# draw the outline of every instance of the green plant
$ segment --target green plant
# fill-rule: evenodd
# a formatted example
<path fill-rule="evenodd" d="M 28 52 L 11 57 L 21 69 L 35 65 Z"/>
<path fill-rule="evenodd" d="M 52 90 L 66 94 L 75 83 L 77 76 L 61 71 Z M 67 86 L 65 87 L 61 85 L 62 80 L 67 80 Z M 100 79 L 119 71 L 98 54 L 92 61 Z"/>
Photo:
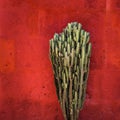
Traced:
<path fill-rule="evenodd" d="M 64 116 L 65 120 L 77 120 L 79 116 L 79 112 L 81 109 L 82 108 L 85 97 L 87 81 L 89 71 L 89 67 L 91 48 L 91 44 L 89 41 L 89 33 L 83 30 L 81 24 L 76 22 L 72 22 L 74 23 L 68 23 L 67 27 L 63 30 L 63 32 L 59 34 L 55 34 L 53 39 L 50 40 L 50 56 L 52 64 L 54 75 L 55 82 L 57 94 Z"/>

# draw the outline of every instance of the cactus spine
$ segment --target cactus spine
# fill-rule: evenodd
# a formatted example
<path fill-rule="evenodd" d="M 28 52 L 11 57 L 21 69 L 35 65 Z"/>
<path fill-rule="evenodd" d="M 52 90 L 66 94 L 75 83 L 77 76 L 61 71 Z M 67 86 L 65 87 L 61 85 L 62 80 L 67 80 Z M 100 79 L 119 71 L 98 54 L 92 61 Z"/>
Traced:
<path fill-rule="evenodd" d="M 55 82 L 57 94 L 63 113 L 65 120 L 77 120 L 79 116 L 79 112 L 82 108 L 85 97 L 87 80 L 88 76 L 90 59 L 91 48 L 91 44 L 89 41 L 89 33 L 83 30 L 81 24 L 76 22 L 71 22 L 73 23 L 68 23 L 68 26 L 64 29 L 62 33 L 53 35 L 55 36 L 50 41 L 50 56 L 53 68 Z"/>

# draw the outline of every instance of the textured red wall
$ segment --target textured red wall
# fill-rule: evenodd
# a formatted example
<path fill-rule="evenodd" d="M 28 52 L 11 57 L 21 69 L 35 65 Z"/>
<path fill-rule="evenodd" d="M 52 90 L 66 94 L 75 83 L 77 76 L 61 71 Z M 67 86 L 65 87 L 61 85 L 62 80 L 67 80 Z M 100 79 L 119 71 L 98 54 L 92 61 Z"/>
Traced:
<path fill-rule="evenodd" d="M 92 51 L 91 61 L 86 100 L 83 109 L 80 113 L 80 120 L 120 120 L 120 0 L 69 0 L 24 0 L 0 0 L 0 120 L 63 120 L 62 114 L 57 98 L 54 84 L 52 68 L 50 63 L 49 56 L 49 39 L 52 38 L 55 32 L 61 32 L 68 22 L 77 21 L 82 23 L 84 29 L 91 33 Z"/>

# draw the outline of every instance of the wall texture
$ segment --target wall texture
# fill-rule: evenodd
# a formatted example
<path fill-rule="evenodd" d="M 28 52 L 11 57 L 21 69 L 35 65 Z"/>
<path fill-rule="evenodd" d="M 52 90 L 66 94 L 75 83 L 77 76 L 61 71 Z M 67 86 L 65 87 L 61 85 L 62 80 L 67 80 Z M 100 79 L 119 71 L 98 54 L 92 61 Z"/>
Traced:
<path fill-rule="evenodd" d="M 51 64 L 49 58 L 49 39 L 52 38 L 55 32 L 61 32 L 68 22 L 77 21 L 82 23 L 84 29 L 91 33 L 92 51 L 90 70 L 86 99 L 83 110 L 80 113 L 80 120 L 120 120 L 120 0 L 54 0 L 0 0 L 0 120 L 63 120 L 63 116 L 58 102 L 55 89 Z"/>

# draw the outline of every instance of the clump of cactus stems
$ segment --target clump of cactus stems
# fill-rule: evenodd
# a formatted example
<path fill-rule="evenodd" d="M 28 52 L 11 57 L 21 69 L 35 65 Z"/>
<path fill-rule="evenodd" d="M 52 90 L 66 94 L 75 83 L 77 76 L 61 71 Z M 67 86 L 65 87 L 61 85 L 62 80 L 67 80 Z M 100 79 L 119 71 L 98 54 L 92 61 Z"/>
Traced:
<path fill-rule="evenodd" d="M 86 90 L 87 81 L 89 70 L 90 57 L 91 49 L 91 44 L 89 41 L 89 33 L 83 30 L 81 24 L 76 22 L 71 22 L 73 23 L 68 23 L 67 27 L 64 29 L 62 33 L 58 34 L 55 33 L 53 39 L 50 40 L 50 56 L 52 64 L 54 75 L 55 82 L 57 94 L 63 113 L 65 120 L 78 120 L 79 114 L 79 112 L 82 108 L 84 102 Z"/>

